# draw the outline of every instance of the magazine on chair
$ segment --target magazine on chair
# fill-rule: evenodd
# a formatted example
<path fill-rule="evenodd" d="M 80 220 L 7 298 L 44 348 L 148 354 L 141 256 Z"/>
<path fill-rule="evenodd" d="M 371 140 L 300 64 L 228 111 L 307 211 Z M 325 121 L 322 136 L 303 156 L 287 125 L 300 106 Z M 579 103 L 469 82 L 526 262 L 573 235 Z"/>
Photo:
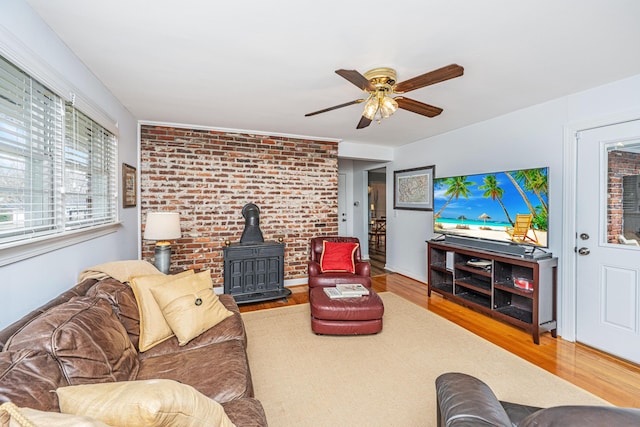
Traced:
<path fill-rule="evenodd" d="M 336 287 L 341 293 L 341 294 L 345 295 L 358 296 L 369 295 L 369 290 L 364 286 L 360 284 L 337 284 Z"/>
<path fill-rule="evenodd" d="M 324 291 L 327 296 L 332 299 L 343 298 L 355 298 L 367 295 L 369 295 L 369 290 L 362 285 L 358 284 L 339 284 L 334 287 L 325 287 Z"/>

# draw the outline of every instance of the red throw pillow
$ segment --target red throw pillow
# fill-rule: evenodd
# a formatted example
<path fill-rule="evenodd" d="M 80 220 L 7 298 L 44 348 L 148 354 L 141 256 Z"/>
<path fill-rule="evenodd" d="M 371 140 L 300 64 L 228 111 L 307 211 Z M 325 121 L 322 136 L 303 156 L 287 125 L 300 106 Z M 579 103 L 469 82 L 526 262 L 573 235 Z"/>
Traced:
<path fill-rule="evenodd" d="M 354 256 L 355 252 L 359 246 L 359 243 L 341 242 L 335 242 L 323 241 L 323 250 L 320 261 L 320 265 L 322 272 L 344 272 L 355 273 L 355 265 Z"/>

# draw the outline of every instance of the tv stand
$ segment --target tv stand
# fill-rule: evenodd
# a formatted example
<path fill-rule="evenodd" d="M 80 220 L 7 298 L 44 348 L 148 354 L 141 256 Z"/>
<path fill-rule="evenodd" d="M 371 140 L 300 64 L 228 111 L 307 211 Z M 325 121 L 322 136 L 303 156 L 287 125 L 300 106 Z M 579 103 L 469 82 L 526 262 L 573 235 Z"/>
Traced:
<path fill-rule="evenodd" d="M 434 291 L 445 298 L 521 328 L 532 334 L 533 340 L 538 345 L 541 332 L 550 331 L 553 337 L 557 337 L 556 304 L 557 278 L 557 258 L 553 258 L 550 253 L 542 251 L 546 256 L 536 258 L 531 251 L 530 256 L 504 254 L 457 245 L 447 241 L 442 241 L 427 241 L 428 269 L 428 297 Z"/>

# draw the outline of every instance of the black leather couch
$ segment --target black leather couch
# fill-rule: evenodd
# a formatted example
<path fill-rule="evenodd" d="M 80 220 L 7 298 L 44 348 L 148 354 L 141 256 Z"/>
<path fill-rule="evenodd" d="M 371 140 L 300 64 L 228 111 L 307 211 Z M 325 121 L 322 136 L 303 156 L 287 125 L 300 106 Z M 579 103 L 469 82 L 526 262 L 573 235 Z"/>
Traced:
<path fill-rule="evenodd" d="M 500 401 L 486 384 L 473 376 L 461 373 L 446 373 L 439 376 L 436 380 L 437 404 L 437 427 L 474 427 L 479 426 L 530 427 L 560 426 L 564 427 L 611 426 L 640 426 L 640 409 L 634 409 L 603 406 L 560 406 L 548 408 L 540 408 Z"/>

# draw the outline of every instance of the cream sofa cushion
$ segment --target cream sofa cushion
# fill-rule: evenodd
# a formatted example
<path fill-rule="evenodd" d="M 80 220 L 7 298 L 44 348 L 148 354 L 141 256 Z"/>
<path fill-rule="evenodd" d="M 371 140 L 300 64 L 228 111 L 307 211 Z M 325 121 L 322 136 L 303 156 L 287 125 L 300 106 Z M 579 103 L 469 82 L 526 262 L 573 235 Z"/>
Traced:
<path fill-rule="evenodd" d="M 57 389 L 61 412 L 92 417 L 113 426 L 142 427 L 167 426 L 193 427 L 202 426 L 229 427 L 233 425 L 220 404 L 204 395 L 191 386 L 167 379 L 154 379 L 150 380 L 107 383 L 62 387 Z"/>
<path fill-rule="evenodd" d="M 129 282 L 136 298 L 140 317 L 140 333 L 138 345 L 139 351 L 143 352 L 164 341 L 175 335 L 166 321 L 158 305 L 151 292 L 152 288 L 182 277 L 189 276 L 194 274 L 193 270 L 188 270 L 176 275 L 148 275 L 132 277 Z"/>
<path fill-rule="evenodd" d="M 9 401 L 0 406 L 0 425 L 10 427 L 109 427 L 110 426 L 102 422 L 86 416 L 81 416 L 52 412 L 42 411 L 25 407 L 21 409 Z"/>
<path fill-rule="evenodd" d="M 163 314 L 165 319 L 178 339 L 180 346 L 186 345 L 188 342 L 233 314 L 220 301 L 213 289 L 210 271 L 207 270 L 190 276 L 185 276 L 150 289 Z"/>

